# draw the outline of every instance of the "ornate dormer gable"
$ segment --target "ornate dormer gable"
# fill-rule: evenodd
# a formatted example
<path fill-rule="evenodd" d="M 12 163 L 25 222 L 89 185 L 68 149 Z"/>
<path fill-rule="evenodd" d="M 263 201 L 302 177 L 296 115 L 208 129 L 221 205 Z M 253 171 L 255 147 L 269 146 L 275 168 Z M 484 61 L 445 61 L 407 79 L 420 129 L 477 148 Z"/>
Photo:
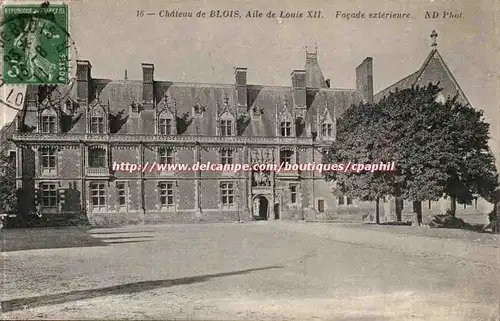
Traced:
<path fill-rule="evenodd" d="M 65 113 L 68 115 L 74 115 L 77 111 L 79 107 L 78 103 L 74 101 L 70 98 L 67 98 L 62 105 L 64 113 Z"/>
<path fill-rule="evenodd" d="M 331 113 L 328 104 L 328 102 L 325 98 L 325 103 L 323 111 L 318 111 L 317 115 L 318 115 L 317 120 L 318 132 L 317 130 L 319 140 L 333 140 L 335 137 L 335 115 L 331 115 Z"/>
<path fill-rule="evenodd" d="M 217 104 L 217 121 L 216 136 L 232 136 L 236 134 L 236 116 L 229 104 L 229 99 L 226 93 L 225 96 L 223 105 Z"/>
<path fill-rule="evenodd" d="M 280 106 L 278 103 L 276 106 L 276 136 L 287 137 L 291 137 L 295 136 L 295 115 L 293 109 L 290 112 L 287 101 L 283 100 Z"/>
<path fill-rule="evenodd" d="M 42 103 L 37 106 L 38 112 L 38 133 L 60 133 L 60 108 L 59 104 L 56 105 L 47 98 L 45 98 Z"/>
<path fill-rule="evenodd" d="M 87 132 L 93 134 L 105 134 L 109 133 L 109 102 L 105 103 L 101 101 L 100 93 L 98 93 L 96 98 L 92 104 L 88 106 L 87 111 Z"/>
<path fill-rule="evenodd" d="M 203 115 L 206 110 L 206 106 L 202 105 L 197 97 L 196 102 L 197 103 L 193 106 L 192 115 L 195 117 L 203 117 Z"/>
<path fill-rule="evenodd" d="M 131 97 L 131 102 L 129 106 L 129 113 L 131 116 L 140 114 L 143 108 L 142 104 L 139 103 L 134 93 L 131 91 L 129 94 L 130 99 Z"/>
<path fill-rule="evenodd" d="M 177 107 L 175 99 L 169 100 L 166 91 L 164 96 L 156 106 L 156 111 L 155 115 L 156 119 L 156 133 L 162 135 L 177 135 Z"/>
<path fill-rule="evenodd" d="M 264 113 L 264 109 L 256 104 L 254 104 L 251 108 L 251 118 L 256 120 L 260 120 L 263 113 Z"/>

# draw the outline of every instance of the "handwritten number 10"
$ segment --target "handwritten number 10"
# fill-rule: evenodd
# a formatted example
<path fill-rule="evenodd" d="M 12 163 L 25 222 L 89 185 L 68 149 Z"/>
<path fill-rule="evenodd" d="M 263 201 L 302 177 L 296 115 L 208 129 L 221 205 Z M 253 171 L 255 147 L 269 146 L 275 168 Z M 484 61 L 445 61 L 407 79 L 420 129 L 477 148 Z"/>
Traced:
<path fill-rule="evenodd" d="M 137 17 L 144 17 L 144 10 L 137 10 Z"/>

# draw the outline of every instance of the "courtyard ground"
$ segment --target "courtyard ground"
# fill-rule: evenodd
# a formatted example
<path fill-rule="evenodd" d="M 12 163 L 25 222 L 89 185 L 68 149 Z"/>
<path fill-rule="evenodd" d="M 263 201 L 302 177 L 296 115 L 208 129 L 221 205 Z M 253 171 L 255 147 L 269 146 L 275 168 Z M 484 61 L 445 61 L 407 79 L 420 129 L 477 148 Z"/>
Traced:
<path fill-rule="evenodd" d="M 347 224 L 278 222 L 137 226 L 104 229 L 58 228 L 2 230 L 2 315 L 5 319 L 123 319 L 314 320 L 385 320 L 473 320 L 500 321 L 500 236 L 456 230 L 439 230 L 414 227 Z"/>

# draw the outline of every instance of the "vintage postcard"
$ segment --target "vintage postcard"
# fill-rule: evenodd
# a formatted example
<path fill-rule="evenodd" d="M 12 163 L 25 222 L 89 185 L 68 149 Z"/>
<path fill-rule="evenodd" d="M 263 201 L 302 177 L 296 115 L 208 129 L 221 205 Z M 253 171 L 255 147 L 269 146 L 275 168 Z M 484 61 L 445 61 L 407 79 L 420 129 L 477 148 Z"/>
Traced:
<path fill-rule="evenodd" d="M 498 1 L 440 0 L 237 1 L 227 0 L 68 0 L 62 1 L 0 0 L 0 166 L 1 310 L 3 319 L 313 320 L 403 320 L 500 321 L 500 98 Z"/>

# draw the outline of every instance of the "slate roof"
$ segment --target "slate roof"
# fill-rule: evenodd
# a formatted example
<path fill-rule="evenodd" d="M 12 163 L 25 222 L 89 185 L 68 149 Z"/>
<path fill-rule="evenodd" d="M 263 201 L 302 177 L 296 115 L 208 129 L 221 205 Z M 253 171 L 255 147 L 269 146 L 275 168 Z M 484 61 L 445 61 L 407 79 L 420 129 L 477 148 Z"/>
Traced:
<path fill-rule="evenodd" d="M 185 115 L 188 125 L 183 135 L 199 135 L 216 136 L 217 104 L 224 105 L 224 96 L 228 96 L 228 105 L 236 111 L 236 84 L 210 84 L 155 81 L 155 102 L 160 103 L 167 94 L 169 105 L 175 101 L 178 119 Z M 118 129 L 117 134 L 153 134 L 155 113 L 154 109 L 148 110 L 143 110 L 138 114 L 131 113 L 130 106 L 133 101 L 142 102 L 143 93 L 142 89 L 143 83 L 139 80 L 126 80 L 92 79 L 92 85 L 95 89 L 90 91 L 98 92 L 100 101 L 105 104 L 109 103 L 110 115 L 119 116 L 121 124 Z M 261 116 L 253 120 L 253 117 L 240 135 L 247 136 L 276 136 L 276 117 L 277 109 L 282 109 L 284 100 L 291 111 L 293 104 L 293 86 L 271 86 L 247 85 L 247 102 L 250 115 L 254 105 L 263 110 Z M 311 126 L 315 132 L 318 112 L 322 117 L 326 107 L 332 117 L 338 117 L 353 104 L 357 104 L 363 100 L 361 92 L 349 89 L 340 89 L 326 88 L 326 82 L 323 86 L 308 90 L 307 99 L 306 126 Z M 81 116 L 75 118 L 74 123 L 68 133 L 85 133 L 86 123 L 83 108 L 79 107 Z M 22 116 L 24 123 L 28 129 L 36 127 L 37 112 L 32 108 Z M 198 104 L 206 109 L 202 119 L 193 118 L 193 107 Z M 316 63 L 309 72 L 313 71 L 313 79 L 324 81 L 321 71 Z M 76 101 L 76 85 L 74 85 L 68 97 Z M 30 87 L 28 96 L 37 91 L 36 87 Z M 97 102 L 95 97 L 88 102 L 90 106 Z"/>
<path fill-rule="evenodd" d="M 452 82 L 454 89 L 448 88 L 448 92 L 453 92 L 458 93 L 460 99 L 465 103 L 470 105 L 470 103 L 456 80 L 437 49 L 433 48 L 420 68 L 415 72 L 393 84 L 374 95 L 374 102 L 380 101 L 383 97 L 396 90 L 396 88 L 401 89 L 409 88 L 413 85 L 426 85 L 429 83 L 424 81 L 424 78 L 438 81 L 432 81 L 434 84 L 435 82 L 447 79 Z"/>
<path fill-rule="evenodd" d="M 306 53 L 306 62 L 304 68 L 306 72 L 306 87 L 311 88 L 329 88 L 326 82 L 318 62 L 317 52 L 313 53 Z"/>

